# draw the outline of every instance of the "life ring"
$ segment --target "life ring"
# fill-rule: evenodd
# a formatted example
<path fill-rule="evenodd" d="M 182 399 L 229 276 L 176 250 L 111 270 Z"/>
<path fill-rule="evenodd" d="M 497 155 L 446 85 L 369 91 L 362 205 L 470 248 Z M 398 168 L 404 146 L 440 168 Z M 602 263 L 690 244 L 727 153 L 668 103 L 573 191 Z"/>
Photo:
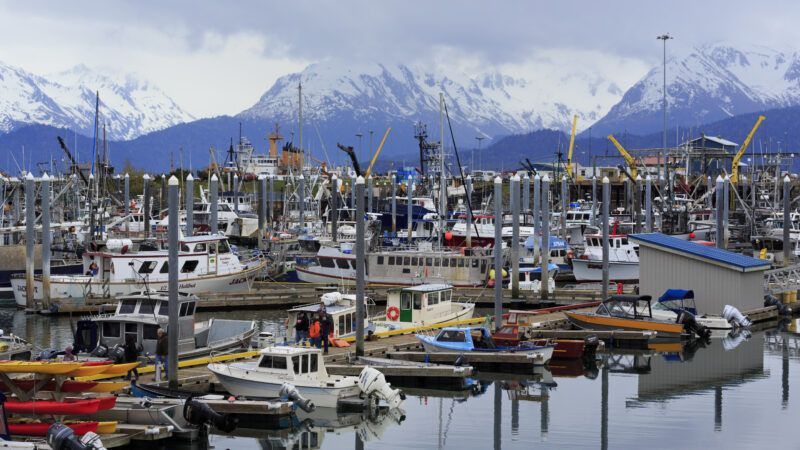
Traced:
<path fill-rule="evenodd" d="M 392 321 L 397 321 L 399 318 L 400 312 L 398 308 L 394 306 L 390 306 L 392 307 L 387 308 L 387 318 Z"/>

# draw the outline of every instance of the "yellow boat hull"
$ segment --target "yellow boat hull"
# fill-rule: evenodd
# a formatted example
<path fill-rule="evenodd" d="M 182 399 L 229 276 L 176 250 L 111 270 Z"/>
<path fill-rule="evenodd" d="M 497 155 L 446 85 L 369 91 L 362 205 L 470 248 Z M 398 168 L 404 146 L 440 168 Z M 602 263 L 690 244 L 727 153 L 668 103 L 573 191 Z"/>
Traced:
<path fill-rule="evenodd" d="M 107 421 L 105 422 L 98 422 L 98 425 L 96 433 L 99 434 L 112 434 L 116 432 L 118 422 L 114 421 Z"/>
<path fill-rule="evenodd" d="M 107 365 L 84 366 L 66 374 L 67 376 L 74 377 L 83 377 L 96 375 L 104 373 L 112 367 L 112 365 Z"/>
<path fill-rule="evenodd" d="M 0 363 L 0 373 L 30 373 L 56 375 L 65 375 L 78 369 L 83 365 L 79 362 L 41 362 L 19 361 L 5 361 Z"/>
<path fill-rule="evenodd" d="M 93 387 L 88 389 L 83 392 L 105 393 L 109 393 L 113 392 L 118 391 L 130 385 L 130 382 L 98 382 L 98 384 Z"/>
<path fill-rule="evenodd" d="M 593 314 L 588 314 L 565 312 L 565 314 L 571 323 L 581 328 L 590 330 L 601 331 L 611 331 L 618 330 L 647 332 L 648 331 L 655 331 L 658 337 L 679 337 L 684 333 L 683 324 L 665 322 L 643 319 L 634 319 L 619 317 L 604 316 Z"/>

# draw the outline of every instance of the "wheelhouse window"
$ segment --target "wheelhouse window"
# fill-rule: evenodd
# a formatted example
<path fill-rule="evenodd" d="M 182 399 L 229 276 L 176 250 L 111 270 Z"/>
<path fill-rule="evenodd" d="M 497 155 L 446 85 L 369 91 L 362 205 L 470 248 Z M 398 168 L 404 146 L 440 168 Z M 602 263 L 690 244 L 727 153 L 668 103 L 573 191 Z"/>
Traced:
<path fill-rule="evenodd" d="M 422 295 L 419 293 L 414 293 L 413 296 L 413 308 L 416 310 L 420 310 L 422 307 Z"/>
<path fill-rule="evenodd" d="M 402 292 L 400 296 L 400 309 L 406 310 L 411 309 L 411 303 L 412 305 L 411 298 L 411 293 L 407 292 Z"/>
<path fill-rule="evenodd" d="M 404 257 L 403 260 L 403 265 L 408 266 L 412 265 L 411 264 L 411 258 L 409 257 Z M 416 261 L 415 261 L 414 265 L 416 265 Z M 414 260 L 416 260 L 417 259 L 415 257 Z"/>
<path fill-rule="evenodd" d="M 230 247 L 227 241 L 228 240 L 222 240 L 218 241 L 218 252 L 221 254 L 226 253 L 230 253 L 231 251 Z"/>
<path fill-rule="evenodd" d="M 155 305 L 155 301 L 148 299 L 143 299 L 140 304 L 139 309 L 139 313 L 142 314 L 153 314 Z"/>
<path fill-rule="evenodd" d="M 351 268 L 350 267 L 347 260 L 345 259 L 336 259 L 336 263 L 339 269 L 343 269 L 347 270 Z"/>
<path fill-rule="evenodd" d="M 164 316 L 168 316 L 168 303 L 166 302 L 159 302 L 158 311 L 158 315 Z"/>
<path fill-rule="evenodd" d="M 465 334 L 463 331 L 451 330 L 443 330 L 437 338 L 438 341 L 443 342 L 465 342 Z"/>
<path fill-rule="evenodd" d="M 130 299 L 132 300 L 123 300 L 120 305 L 118 313 L 121 314 L 132 314 L 134 311 L 136 306 L 137 300 L 136 300 Z"/>
<path fill-rule="evenodd" d="M 197 267 L 200 261 L 196 260 L 189 260 L 185 262 L 181 268 L 181 273 L 190 273 L 194 272 Z"/>
<path fill-rule="evenodd" d="M 203 253 L 206 252 L 207 248 L 207 244 L 205 243 L 197 243 L 195 247 L 195 252 Z"/>
<path fill-rule="evenodd" d="M 157 261 L 144 261 L 140 266 L 138 272 L 138 273 L 143 274 L 148 274 L 152 273 L 155 269 L 157 265 Z"/>
<path fill-rule="evenodd" d="M 310 356 L 309 367 L 309 372 L 313 373 L 318 371 L 318 355 L 315 353 L 308 355 Z"/>
<path fill-rule="evenodd" d="M 327 258 L 319 258 L 319 265 L 325 268 L 335 268 L 336 266 L 333 259 Z"/>
<path fill-rule="evenodd" d="M 165 261 L 161 267 L 162 268 L 158 271 L 163 274 L 170 272 L 169 271 L 169 262 L 167 261 Z"/>
<path fill-rule="evenodd" d="M 412 266 L 416 266 L 419 265 L 417 257 L 412 257 L 411 260 L 411 264 Z"/>
<path fill-rule="evenodd" d="M 180 305 L 179 317 L 180 316 L 182 317 L 187 315 L 188 309 L 188 302 L 185 302 Z"/>
<path fill-rule="evenodd" d="M 378 256 L 377 259 L 377 264 L 379 265 L 383 265 L 384 263 L 384 256 Z"/>
<path fill-rule="evenodd" d="M 121 329 L 120 323 L 116 322 L 104 322 L 102 329 L 104 337 L 115 338 L 119 338 Z"/>
<path fill-rule="evenodd" d="M 287 367 L 286 357 L 281 356 L 263 355 L 259 363 L 259 367 L 263 368 L 286 369 Z"/>
<path fill-rule="evenodd" d="M 158 336 L 157 335 L 157 331 L 160 327 L 157 325 L 144 325 L 143 328 L 143 339 L 146 340 L 156 340 Z"/>
<path fill-rule="evenodd" d="M 395 258 L 394 256 L 390 256 L 389 258 L 388 256 L 388 265 L 395 265 Z"/>

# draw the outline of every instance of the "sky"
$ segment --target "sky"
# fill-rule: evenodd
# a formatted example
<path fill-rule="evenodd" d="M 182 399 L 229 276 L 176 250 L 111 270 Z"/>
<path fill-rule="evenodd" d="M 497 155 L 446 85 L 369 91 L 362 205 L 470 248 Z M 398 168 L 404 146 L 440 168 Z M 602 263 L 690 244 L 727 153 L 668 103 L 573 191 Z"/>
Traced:
<path fill-rule="evenodd" d="M 612 80 L 623 92 L 661 61 L 661 44 L 655 36 L 668 32 L 676 38 L 667 45 L 669 55 L 700 45 L 722 41 L 793 50 L 793 44 L 800 41 L 800 2 L 778 1 L 757 7 L 751 3 L 714 0 L 657 2 L 635 1 L 433 1 L 399 0 L 370 1 L 295 0 L 289 1 L 126 1 L 104 2 L 74 1 L 40 1 L 18 2 L 0 0 L 0 61 L 40 75 L 63 71 L 81 63 L 93 68 L 136 74 L 153 82 L 195 117 L 235 114 L 253 105 L 279 76 L 303 70 L 308 64 L 325 60 L 423 65 L 442 72 L 469 73 L 493 68 L 513 76 L 524 76 L 542 86 L 541 90 L 556 90 L 563 78 L 597 75 Z M 583 101 L 563 92 L 566 103 Z"/>

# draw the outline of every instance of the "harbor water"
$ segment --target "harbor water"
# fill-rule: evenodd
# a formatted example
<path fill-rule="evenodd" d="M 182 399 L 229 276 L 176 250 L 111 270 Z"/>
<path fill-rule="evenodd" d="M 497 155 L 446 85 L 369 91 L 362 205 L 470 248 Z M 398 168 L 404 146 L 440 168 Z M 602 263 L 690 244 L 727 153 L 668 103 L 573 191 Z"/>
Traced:
<path fill-rule="evenodd" d="M 800 407 L 791 394 L 790 385 L 800 371 L 800 339 L 798 319 L 749 336 L 727 337 L 681 347 L 668 346 L 654 350 L 623 350 L 599 354 L 596 364 L 585 366 L 552 361 L 549 367 L 530 375 L 478 374 L 476 386 L 470 391 L 439 391 L 408 388 L 409 396 L 402 406 L 402 414 L 379 413 L 374 417 L 318 413 L 272 428 L 248 425 L 229 435 L 213 433 L 201 441 L 190 444 L 173 441 L 147 444 L 148 448 L 264 449 L 269 448 L 323 449 L 470 448 L 725 448 L 800 448 L 792 432 L 800 413 Z M 9 308 L 0 309 L 0 326 L 44 346 L 62 348 L 71 342 L 70 318 L 32 315 Z M 286 316 L 282 311 L 258 310 L 198 313 L 198 321 L 212 317 L 260 319 L 262 329 L 279 331 Z"/>

